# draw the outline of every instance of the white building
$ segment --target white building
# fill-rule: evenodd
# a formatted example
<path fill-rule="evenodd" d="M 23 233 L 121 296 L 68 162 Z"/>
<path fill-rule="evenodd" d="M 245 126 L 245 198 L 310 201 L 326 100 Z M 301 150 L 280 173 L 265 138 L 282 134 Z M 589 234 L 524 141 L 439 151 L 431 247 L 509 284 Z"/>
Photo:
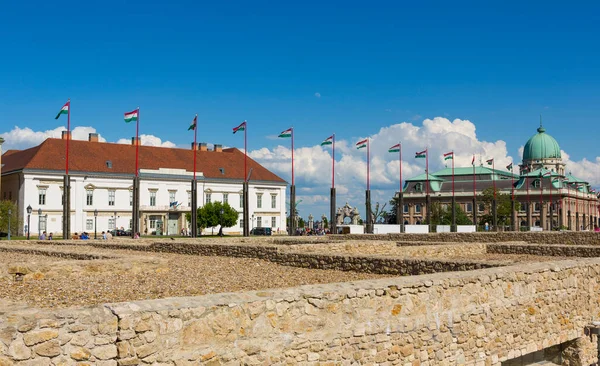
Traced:
<path fill-rule="evenodd" d="M 71 141 L 69 159 L 71 182 L 71 232 L 99 233 L 116 228 L 130 229 L 132 225 L 133 177 L 135 170 L 135 146 L 98 142 L 97 134 L 91 134 L 88 141 Z M 62 233 L 62 195 L 65 170 L 66 139 L 47 139 L 38 146 L 21 151 L 11 150 L 5 152 L 2 157 L 1 188 L 1 199 L 10 199 L 17 203 L 20 217 L 24 221 L 20 232 L 27 233 L 27 207 L 31 205 L 30 232 L 33 237 L 42 231 Z M 162 233 L 166 235 L 178 235 L 183 228 L 190 229 L 185 214 L 191 211 L 191 182 L 193 175 L 193 150 L 140 146 L 139 150 L 140 202 L 140 229 L 143 234 Z M 219 144 L 209 151 L 206 144 L 201 143 L 196 150 L 197 158 L 198 205 L 216 201 L 226 202 L 240 214 L 236 227 L 224 228 L 224 233 L 241 234 L 243 230 L 242 187 L 244 172 L 244 154 L 235 148 L 223 150 Z M 286 231 L 286 182 L 248 157 L 248 171 L 252 168 L 249 186 L 249 216 L 253 221 L 249 227 L 271 227 L 274 233 Z M 205 229 L 204 233 L 218 232 L 217 227 Z"/>

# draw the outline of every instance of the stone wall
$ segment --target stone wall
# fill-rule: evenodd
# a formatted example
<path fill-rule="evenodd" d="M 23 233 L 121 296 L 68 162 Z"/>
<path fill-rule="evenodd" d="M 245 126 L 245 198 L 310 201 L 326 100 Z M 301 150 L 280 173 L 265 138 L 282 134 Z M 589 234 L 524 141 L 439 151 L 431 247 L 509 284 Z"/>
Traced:
<path fill-rule="evenodd" d="M 600 246 L 593 246 L 579 245 L 575 246 L 571 245 L 549 245 L 527 244 L 487 244 L 487 253 L 502 254 L 523 254 L 541 256 L 581 257 L 600 257 Z"/>
<path fill-rule="evenodd" d="M 34 310 L 0 310 L 0 365 L 62 365 L 91 364 L 108 366 L 146 364 L 160 365 L 279 364 L 311 364 L 322 363 L 361 364 L 380 363 L 422 365 L 447 365 L 462 364 L 499 366 L 501 362 L 569 342 L 578 346 L 570 350 L 576 359 L 573 364 L 588 365 L 597 361 L 596 336 L 584 336 L 584 327 L 598 317 L 600 309 L 600 286 L 597 280 L 600 273 L 600 259 L 581 259 L 577 261 L 548 262 L 455 273 L 450 277 L 446 274 L 389 278 L 369 281 L 309 286 L 280 290 L 271 290 L 113 304 L 83 309 L 70 309 L 53 312 Z"/>
<path fill-rule="evenodd" d="M 441 233 L 419 234 L 388 234 L 382 235 L 376 234 L 358 235 L 354 234 L 344 235 L 333 235 L 329 237 L 332 240 L 372 240 L 391 241 L 438 242 L 469 242 L 484 243 L 513 242 L 522 241 L 527 243 L 542 244 L 563 244 L 586 245 L 600 245 L 600 233 L 592 232 L 485 232 L 478 232 L 476 233 Z"/>

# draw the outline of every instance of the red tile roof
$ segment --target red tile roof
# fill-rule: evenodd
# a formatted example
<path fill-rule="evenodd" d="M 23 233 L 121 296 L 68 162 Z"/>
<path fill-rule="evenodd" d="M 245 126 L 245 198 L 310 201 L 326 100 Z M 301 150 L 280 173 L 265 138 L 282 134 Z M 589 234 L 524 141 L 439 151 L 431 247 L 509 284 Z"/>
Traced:
<path fill-rule="evenodd" d="M 128 144 L 120 144 L 71 140 L 69 170 L 75 172 L 82 172 L 134 174 L 135 168 L 135 146 Z M 2 157 L 2 173 L 27 169 L 38 169 L 58 171 L 65 171 L 65 160 L 66 140 L 49 138 L 37 146 L 21 151 L 7 151 Z M 209 151 L 197 151 L 197 171 L 202 172 L 205 178 L 219 178 L 243 180 L 244 172 L 244 154 L 236 148 L 229 148 L 221 152 Z M 139 146 L 139 168 L 156 170 L 160 168 L 183 169 L 193 172 L 193 151 L 186 149 L 146 146 Z M 255 161 L 248 157 L 248 171 L 252 168 L 251 181 L 271 181 L 281 183 L 285 181 Z M 107 167 L 106 161 L 112 161 L 112 168 Z M 224 175 L 219 169 L 224 168 Z"/>

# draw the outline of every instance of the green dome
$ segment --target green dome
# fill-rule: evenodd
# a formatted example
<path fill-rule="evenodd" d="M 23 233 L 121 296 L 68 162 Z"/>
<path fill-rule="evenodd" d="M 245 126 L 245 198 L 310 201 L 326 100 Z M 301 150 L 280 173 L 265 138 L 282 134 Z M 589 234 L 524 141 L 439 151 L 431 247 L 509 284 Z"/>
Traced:
<path fill-rule="evenodd" d="M 553 137 L 546 133 L 544 128 L 541 126 L 537 129 L 538 133 L 531 137 L 525 145 L 523 153 L 523 161 L 530 160 L 536 160 L 557 158 L 561 158 L 561 152 L 558 143 Z"/>

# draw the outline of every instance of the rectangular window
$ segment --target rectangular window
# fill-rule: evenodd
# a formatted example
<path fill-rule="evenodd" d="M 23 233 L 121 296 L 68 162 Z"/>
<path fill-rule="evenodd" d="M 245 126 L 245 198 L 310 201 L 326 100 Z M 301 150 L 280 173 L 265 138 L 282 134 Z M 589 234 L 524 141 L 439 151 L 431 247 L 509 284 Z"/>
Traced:
<path fill-rule="evenodd" d="M 243 228 L 244 226 L 244 221 L 245 220 L 241 219 L 239 221 L 240 228 Z"/>
<path fill-rule="evenodd" d="M 188 201 L 187 205 L 188 207 L 192 207 L 192 195 L 190 191 L 188 191 L 187 194 L 187 203 Z"/>
<path fill-rule="evenodd" d="M 40 188 L 39 191 L 39 205 L 45 205 L 46 201 L 46 188 Z"/>
<path fill-rule="evenodd" d="M 273 194 L 272 196 L 271 194 L 271 208 L 275 209 L 276 207 L 277 197 L 278 196 Z"/>
<path fill-rule="evenodd" d="M 93 205 L 93 190 L 86 190 L 86 205 L 90 206 Z"/>
<path fill-rule="evenodd" d="M 241 194 L 239 194 L 239 202 L 240 200 L 239 208 L 243 208 L 243 202 L 244 198 L 243 193 Z"/>
<path fill-rule="evenodd" d="M 420 204 L 416 204 L 415 207 L 415 213 L 421 213 L 421 206 Z"/>
<path fill-rule="evenodd" d="M 150 194 L 150 200 L 149 205 L 153 207 L 154 206 L 156 206 L 156 196 L 157 192 L 155 191 L 151 191 Z"/>
<path fill-rule="evenodd" d="M 131 189 L 129 192 L 129 206 L 133 206 L 133 192 Z"/>
<path fill-rule="evenodd" d="M 223 193 L 223 201 L 224 205 L 226 202 L 228 205 L 228 193 Z"/>
<path fill-rule="evenodd" d="M 115 190 L 108 190 L 108 205 L 110 206 L 114 206 L 115 204 L 115 194 L 116 194 Z"/>
<path fill-rule="evenodd" d="M 46 231 L 47 229 L 47 215 L 45 215 L 40 217 L 40 231 Z"/>
<path fill-rule="evenodd" d="M 272 228 L 276 228 L 277 224 L 276 223 L 276 217 L 272 217 L 271 220 L 271 226 Z"/>
<path fill-rule="evenodd" d="M 113 217 L 108 219 L 108 229 L 111 230 L 116 229 L 116 219 Z"/>
<path fill-rule="evenodd" d="M 93 219 L 86 219 L 86 230 L 90 231 L 94 229 L 93 225 L 94 221 Z"/>
<path fill-rule="evenodd" d="M 176 203 L 176 191 L 169 191 L 169 206 L 171 207 L 175 205 Z"/>
<path fill-rule="evenodd" d="M 151 229 L 156 229 L 157 227 L 157 223 L 160 219 L 160 216 L 158 215 L 151 215 L 149 218 L 149 225 Z"/>
<path fill-rule="evenodd" d="M 211 198 L 211 193 L 206 193 L 206 203 L 211 203 L 212 197 Z"/>
<path fill-rule="evenodd" d="M 409 212 L 409 208 L 408 204 L 404 204 L 403 207 L 403 213 L 408 214 Z"/>
<path fill-rule="evenodd" d="M 483 212 L 485 209 L 485 205 L 482 203 L 478 205 L 478 210 L 479 212 Z"/>
<path fill-rule="evenodd" d="M 467 203 L 465 206 L 465 211 L 468 212 L 472 212 L 472 203 Z"/>
<path fill-rule="evenodd" d="M 540 210 L 540 205 L 539 203 L 535 203 L 534 206 L 534 210 L 535 212 L 539 212 Z"/>
<path fill-rule="evenodd" d="M 262 208 L 262 194 L 257 194 L 257 208 Z"/>
<path fill-rule="evenodd" d="M 257 221 L 256 226 L 258 227 L 262 227 L 262 217 L 258 216 L 257 219 Z"/>

